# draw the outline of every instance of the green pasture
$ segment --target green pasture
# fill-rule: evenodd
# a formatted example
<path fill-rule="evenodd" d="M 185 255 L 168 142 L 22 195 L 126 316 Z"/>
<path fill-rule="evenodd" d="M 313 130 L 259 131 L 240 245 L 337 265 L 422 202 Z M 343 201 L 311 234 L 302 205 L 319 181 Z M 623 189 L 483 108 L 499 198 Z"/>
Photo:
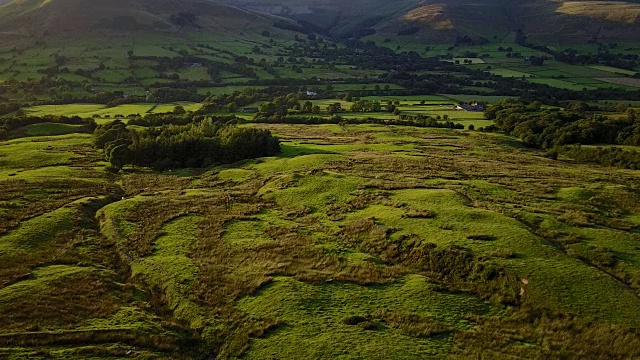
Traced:
<path fill-rule="evenodd" d="M 188 111 L 194 111 L 199 109 L 201 105 L 197 103 L 181 102 L 176 103 L 162 104 L 125 104 L 112 107 L 107 107 L 106 105 L 94 104 L 76 104 L 54 105 L 45 105 L 23 108 L 26 113 L 33 116 L 54 115 L 64 116 L 97 117 L 102 119 L 109 118 L 114 118 L 118 115 L 126 116 L 133 115 L 139 115 L 143 116 L 148 113 L 158 113 L 171 112 L 177 106 L 182 106 Z"/>

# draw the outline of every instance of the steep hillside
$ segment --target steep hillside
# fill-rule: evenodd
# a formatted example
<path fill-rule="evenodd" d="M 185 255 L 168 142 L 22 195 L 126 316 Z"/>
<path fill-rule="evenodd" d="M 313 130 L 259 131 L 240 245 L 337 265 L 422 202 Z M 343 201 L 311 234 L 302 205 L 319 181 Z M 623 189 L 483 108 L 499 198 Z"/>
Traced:
<path fill-rule="evenodd" d="M 590 40 L 610 41 L 637 40 L 637 35 L 640 30 L 640 4 L 623 1 L 576 1 L 530 0 L 519 1 L 503 0 L 495 0 L 478 3 L 465 0 L 438 0 L 434 1 L 422 1 L 418 6 L 406 13 L 389 21 L 377 25 L 376 29 L 379 33 L 390 34 L 400 34 L 407 33 L 430 40 L 439 39 L 451 39 L 457 36 L 482 36 L 488 38 L 508 32 L 521 30 L 531 37 L 540 41 L 578 42 Z"/>
<path fill-rule="evenodd" d="M 409 11 L 416 7 L 418 0 L 398 0 L 394 1 L 368 0 L 341 1 L 335 0 L 296 0 L 284 2 L 276 0 L 222 0 L 222 1 L 245 9 L 287 17 L 298 21 L 320 31 L 339 37 L 357 37 L 372 31 L 377 24 L 401 17 Z"/>
<path fill-rule="evenodd" d="M 520 30 L 539 40 L 546 41 L 574 42 L 595 39 L 605 41 L 637 40 L 637 35 L 640 30 L 640 4 L 636 1 L 573 1 L 551 0 L 488 0 L 477 2 L 466 0 L 420 0 L 376 1 L 298 0 L 286 4 L 273 0 L 223 0 L 227 3 L 250 9 L 289 17 L 299 21 L 305 21 L 321 27 L 334 36 L 360 36 L 373 32 L 392 35 L 408 35 L 427 41 L 451 41 L 458 36 L 485 37 L 499 36 L 505 33 Z"/>
<path fill-rule="evenodd" d="M 226 5 L 204 0 L 97 0 L 88 2 L 81 0 L 11 0 L 0 8 L 0 33 L 4 36 L 27 36 L 93 34 L 108 32 L 129 32 L 133 30 L 150 30 L 158 32 L 205 31 L 226 34 L 236 32 L 243 29 L 271 25 L 273 21 L 264 15 L 260 15 Z"/>
<path fill-rule="evenodd" d="M 532 38 L 543 41 L 580 42 L 594 39 L 604 41 L 636 40 L 640 29 L 640 4 L 636 1 L 487 0 L 480 2 L 466 0 L 398 0 L 394 1 L 368 0 L 343 1 L 333 0 L 294 0 L 285 2 L 274 0 L 173 0 L 97 0 L 89 2 L 78 0 L 0 0 L 0 36 L 5 37 L 38 37 L 51 34 L 85 34 L 139 30 L 163 32 L 203 31 L 227 35 L 251 28 L 270 26 L 277 21 L 273 16 L 291 18 L 312 31 L 343 38 L 361 37 L 375 33 L 386 35 L 405 35 L 428 42 L 438 41 L 449 42 L 460 36 L 482 37 L 491 38 L 521 29 Z"/>

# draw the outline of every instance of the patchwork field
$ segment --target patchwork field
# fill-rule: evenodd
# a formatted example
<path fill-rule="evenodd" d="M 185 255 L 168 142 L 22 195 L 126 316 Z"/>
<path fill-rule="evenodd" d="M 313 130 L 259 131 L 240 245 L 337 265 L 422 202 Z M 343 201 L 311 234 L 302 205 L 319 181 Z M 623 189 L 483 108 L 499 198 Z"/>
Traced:
<path fill-rule="evenodd" d="M 425 358 L 465 357 L 482 352 L 498 357 L 546 358 L 555 350 L 544 345 L 551 341 L 572 354 L 585 354 L 585 349 L 613 350 L 632 359 L 637 339 L 623 329 L 640 326 L 637 310 L 640 306 L 640 236 L 635 229 L 640 225 L 639 172 L 574 164 L 566 159 L 550 160 L 502 135 L 471 132 L 368 125 L 243 125 L 269 129 L 282 140 L 282 155 L 213 168 L 160 173 L 132 167 L 117 175 L 107 173 L 100 153 L 91 146 L 91 135 L 68 133 L 45 123 L 35 128 L 15 134 L 20 137 L 0 143 L 0 313 L 6 315 L 0 325 L 0 356 L 11 358 L 79 358 L 106 357 L 183 358 L 214 356 L 221 358 Z M 531 323 L 525 318 L 541 316 L 513 310 L 514 304 L 573 316 L 541 318 Z"/>
<path fill-rule="evenodd" d="M 123 116 L 138 115 L 142 116 L 152 113 L 163 113 L 172 112 L 176 106 L 181 106 L 187 111 L 194 111 L 199 109 L 201 105 L 197 103 L 179 102 L 180 103 L 158 104 L 127 104 L 110 107 L 103 105 L 87 104 L 44 105 L 24 108 L 26 114 L 34 116 L 54 115 L 67 116 L 93 117 L 103 120 Z"/>
<path fill-rule="evenodd" d="M 528 81 L 545 84 L 555 87 L 573 90 L 591 89 L 613 87 L 617 85 L 622 85 L 626 89 L 633 90 L 633 87 L 638 86 L 637 79 L 631 78 L 637 72 L 628 70 L 615 68 L 606 66 L 594 66 L 572 65 L 551 60 L 545 61 L 543 65 L 539 66 L 532 65 L 526 62 L 522 59 L 485 59 L 489 65 L 484 66 L 472 64 L 473 65 L 467 65 L 477 69 L 485 69 L 491 73 L 505 77 L 509 77 L 526 78 Z"/>

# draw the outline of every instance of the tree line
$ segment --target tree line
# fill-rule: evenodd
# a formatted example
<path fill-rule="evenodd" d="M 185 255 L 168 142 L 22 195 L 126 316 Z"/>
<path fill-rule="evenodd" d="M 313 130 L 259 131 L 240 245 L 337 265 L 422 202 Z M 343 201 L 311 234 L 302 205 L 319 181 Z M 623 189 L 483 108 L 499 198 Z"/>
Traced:
<path fill-rule="evenodd" d="M 92 133 L 96 127 L 96 123 L 93 119 L 83 118 L 76 116 L 67 117 L 67 116 L 46 115 L 42 116 L 30 116 L 17 114 L 9 116 L 0 117 L 0 140 L 7 139 L 10 135 L 11 131 L 27 126 L 40 123 L 59 123 L 73 125 L 83 125 L 76 131 L 81 132 Z"/>
<path fill-rule="evenodd" d="M 585 147 L 578 145 L 566 146 L 553 150 L 551 154 L 554 157 L 560 154 L 567 156 L 578 162 L 587 163 L 592 163 L 607 166 L 611 166 L 636 170 L 640 170 L 640 152 L 635 150 L 626 150 L 616 147 Z"/>
<path fill-rule="evenodd" d="M 533 102 L 528 104 L 512 99 L 506 99 L 496 105 L 489 106 L 485 111 L 485 118 L 495 121 L 495 127 L 499 130 L 511 135 L 517 137 L 530 146 L 547 149 L 570 144 L 599 144 L 640 145 L 640 122 L 634 109 L 629 109 L 623 117 L 610 117 L 590 112 L 588 105 L 581 103 L 572 103 L 564 109 L 553 108 L 549 109 L 543 109 L 540 102 Z"/>

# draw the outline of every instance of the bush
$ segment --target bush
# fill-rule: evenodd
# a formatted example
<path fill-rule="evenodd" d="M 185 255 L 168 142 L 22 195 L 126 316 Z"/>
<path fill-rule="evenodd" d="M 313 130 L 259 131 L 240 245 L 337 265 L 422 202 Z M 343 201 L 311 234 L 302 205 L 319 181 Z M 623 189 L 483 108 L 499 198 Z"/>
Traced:
<path fill-rule="evenodd" d="M 469 235 L 468 234 L 467 239 L 471 240 L 488 241 L 492 241 L 496 240 L 496 237 L 492 235 L 488 235 L 480 234 L 478 235 Z"/>

